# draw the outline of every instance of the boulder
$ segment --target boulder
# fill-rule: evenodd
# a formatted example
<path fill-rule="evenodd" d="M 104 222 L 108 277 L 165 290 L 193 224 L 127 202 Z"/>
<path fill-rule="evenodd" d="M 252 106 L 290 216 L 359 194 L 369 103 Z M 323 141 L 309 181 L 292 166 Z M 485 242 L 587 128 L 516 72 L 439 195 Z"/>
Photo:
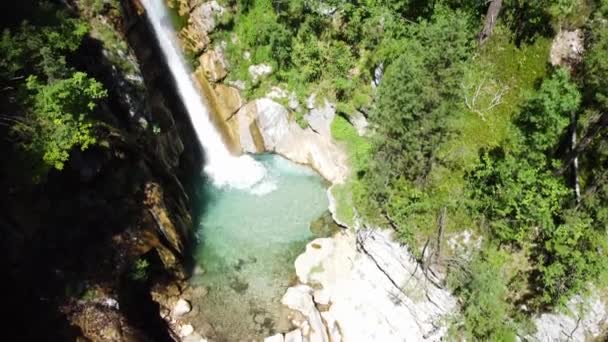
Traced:
<path fill-rule="evenodd" d="M 302 337 L 302 333 L 300 329 L 296 329 L 286 334 L 285 333 L 284 342 L 301 342 L 303 341 Z"/>
<path fill-rule="evenodd" d="M 347 119 L 351 124 L 356 129 L 359 136 L 363 136 L 367 133 L 367 129 L 369 125 L 369 124 L 366 117 L 360 112 L 356 110 L 355 111 L 347 116 Z"/>
<path fill-rule="evenodd" d="M 581 60 L 584 49 L 584 39 L 582 29 L 576 29 L 574 30 L 560 30 L 553 40 L 550 52 L 550 63 L 554 66 L 562 66 L 568 68 L 570 68 L 580 62 Z"/>
<path fill-rule="evenodd" d="M 218 82 L 225 78 L 227 74 L 226 64 L 221 53 L 214 49 L 204 53 L 199 57 L 200 67 L 207 78 L 211 82 Z"/>
<path fill-rule="evenodd" d="M 271 66 L 267 64 L 259 64 L 255 65 L 251 65 L 248 69 L 249 73 L 251 76 L 253 81 L 255 82 L 260 78 L 270 74 L 273 71 Z"/>
<path fill-rule="evenodd" d="M 591 289 L 591 294 L 587 297 L 583 297 L 578 295 L 569 300 L 566 306 L 571 315 L 560 312 L 543 313 L 533 319 L 537 329 L 533 336 L 528 336 L 523 340 L 552 341 L 570 340 L 575 341 L 600 340 L 602 335 L 606 330 L 606 322 L 608 322 L 608 304 L 602 299 L 600 293 L 595 289 Z"/>
<path fill-rule="evenodd" d="M 191 311 L 192 309 L 190 302 L 189 302 L 181 297 L 176 303 L 172 310 L 172 316 L 175 317 L 179 317 L 183 316 Z"/>
<path fill-rule="evenodd" d="M 306 319 L 310 326 L 309 339 L 312 342 L 325 342 L 330 341 L 320 315 L 313 302 L 311 294 L 312 290 L 309 286 L 303 285 L 299 285 L 294 287 L 289 288 L 282 299 L 282 303 L 289 308 L 302 314 Z"/>
<path fill-rule="evenodd" d="M 186 324 L 179 327 L 179 334 L 181 337 L 185 337 L 191 335 L 194 331 L 194 329 L 192 325 L 190 324 Z"/>
<path fill-rule="evenodd" d="M 313 106 L 309 113 L 304 116 L 310 127 L 317 133 L 328 138 L 331 138 L 331 124 L 335 116 L 336 111 L 334 104 L 325 99 L 323 106 Z"/>
<path fill-rule="evenodd" d="M 262 98 L 249 103 L 244 106 L 237 112 L 232 120 L 238 121 L 238 135 L 243 151 L 252 153 L 265 151 L 278 153 L 297 163 L 309 165 L 319 172 L 324 178 L 334 183 L 342 182 L 345 178 L 348 171 L 346 164 L 346 154 L 334 143 L 330 137 L 317 133 L 310 128 L 301 128 L 297 123 L 290 119 L 290 114 L 287 108 L 268 98 Z"/>
<path fill-rule="evenodd" d="M 180 32 L 180 36 L 185 47 L 193 52 L 197 55 L 205 49 L 210 42 L 209 33 L 214 30 L 217 24 L 216 18 L 224 13 L 225 9 L 219 5 L 217 1 L 213 0 L 196 7 L 190 12 L 187 26 Z"/>
<path fill-rule="evenodd" d="M 221 111 L 224 113 L 224 120 L 227 120 L 242 107 L 244 103 L 238 89 L 233 87 L 228 86 L 221 84 L 217 84 L 214 89 L 223 109 L 225 109 Z"/>
<path fill-rule="evenodd" d="M 282 334 L 279 333 L 269 337 L 266 337 L 264 340 L 264 342 L 284 342 L 284 338 Z"/>

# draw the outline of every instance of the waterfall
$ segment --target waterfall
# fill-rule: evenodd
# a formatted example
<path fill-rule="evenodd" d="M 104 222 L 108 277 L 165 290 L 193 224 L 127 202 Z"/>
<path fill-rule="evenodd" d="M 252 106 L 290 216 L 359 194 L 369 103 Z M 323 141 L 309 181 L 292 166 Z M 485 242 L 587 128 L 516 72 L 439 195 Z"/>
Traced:
<path fill-rule="evenodd" d="M 264 178 L 266 171 L 263 166 L 249 155 L 237 156 L 232 155 L 223 141 L 221 135 L 211 121 L 209 107 L 193 82 L 190 69 L 186 64 L 174 31 L 169 14 L 163 0 L 142 0 L 149 21 L 152 25 L 154 32 L 172 75 L 180 97 L 188 113 L 197 136 L 198 142 L 204 150 L 206 161 L 204 171 L 217 187 L 230 187 L 242 189 L 250 188 L 257 184 Z"/>

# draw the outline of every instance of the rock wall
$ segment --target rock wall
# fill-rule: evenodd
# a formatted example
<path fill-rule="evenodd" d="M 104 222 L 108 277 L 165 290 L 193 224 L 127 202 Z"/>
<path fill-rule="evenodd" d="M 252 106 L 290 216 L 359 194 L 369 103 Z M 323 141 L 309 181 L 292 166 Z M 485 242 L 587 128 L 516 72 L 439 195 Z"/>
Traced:
<path fill-rule="evenodd" d="M 102 82 L 110 95 L 97 107 L 96 118 L 102 123 L 96 126 L 97 144 L 84 151 L 74 150 L 64 170 L 50 172 L 47 179 L 39 184 L 23 184 L 10 177 L 1 177 L 0 218 L 2 259 L 7 297 L 4 304 L 13 309 L 6 323 L 20 334 L 19 340 L 74 340 L 83 336 L 92 341 L 126 341 L 169 340 L 171 335 L 159 313 L 159 305 L 151 300 L 150 287 L 159 282 L 178 284 L 189 275 L 189 247 L 192 237 L 194 194 L 188 191 L 200 173 L 202 155 L 198 145 L 186 143 L 196 139 L 187 115 L 174 90 L 168 71 L 163 63 L 137 2 L 124 0 L 119 10 L 103 11 L 94 17 L 85 16 L 86 4 L 75 1 L 66 2 L 67 10 L 91 23 L 92 31 L 70 63 Z M 116 47 L 109 46 L 94 33 L 98 26 L 115 33 L 121 44 Z"/>
<path fill-rule="evenodd" d="M 282 300 L 283 304 L 293 310 L 291 317 L 292 323 L 297 326 L 305 341 L 439 341 L 444 338 L 447 330 L 445 319 L 456 307 L 456 300 L 447 290 L 437 287 L 438 281 L 426 275 L 405 248 L 392 240 L 390 232 L 385 230 L 362 229 L 356 232 L 347 229 L 331 238 L 316 239 L 308 244 L 305 252 L 296 259 L 295 267 L 300 284 L 288 289 Z"/>

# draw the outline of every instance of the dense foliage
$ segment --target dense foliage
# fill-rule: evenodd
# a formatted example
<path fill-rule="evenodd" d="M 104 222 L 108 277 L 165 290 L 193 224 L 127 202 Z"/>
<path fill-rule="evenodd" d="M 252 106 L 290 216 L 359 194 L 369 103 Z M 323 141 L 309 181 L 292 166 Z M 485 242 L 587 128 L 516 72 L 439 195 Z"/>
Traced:
<path fill-rule="evenodd" d="M 0 79 L 6 90 L 11 92 L 3 106 L 11 109 L 14 114 L 1 117 L 9 128 L 9 135 L 14 138 L 16 148 L 23 151 L 33 170 L 32 178 L 40 180 L 51 168 L 61 170 L 68 159 L 72 148 L 77 147 L 84 150 L 96 141 L 93 130 L 94 125 L 91 116 L 97 102 L 108 95 L 100 83 L 70 66 L 68 59 L 78 49 L 83 38 L 88 33 L 88 27 L 83 21 L 74 18 L 46 3 L 42 3 L 36 10 L 36 22 L 24 22 L 16 27 L 4 28 L 0 42 Z"/>

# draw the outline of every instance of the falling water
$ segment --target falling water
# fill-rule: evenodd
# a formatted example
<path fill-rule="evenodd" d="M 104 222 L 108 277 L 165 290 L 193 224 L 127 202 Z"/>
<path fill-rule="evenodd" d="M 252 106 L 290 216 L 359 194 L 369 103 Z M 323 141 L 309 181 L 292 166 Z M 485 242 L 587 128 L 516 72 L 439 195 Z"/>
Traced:
<path fill-rule="evenodd" d="M 217 187 L 230 187 L 242 189 L 250 188 L 259 183 L 264 178 L 266 171 L 261 164 L 248 155 L 238 157 L 231 155 L 220 134 L 211 122 L 209 109 L 207 104 L 200 94 L 193 82 L 190 71 L 185 62 L 175 35 L 168 12 L 162 0 L 141 0 L 147 15 L 177 87 L 178 93 L 188 112 L 199 142 L 204 150 L 206 158 L 205 172 Z"/>

